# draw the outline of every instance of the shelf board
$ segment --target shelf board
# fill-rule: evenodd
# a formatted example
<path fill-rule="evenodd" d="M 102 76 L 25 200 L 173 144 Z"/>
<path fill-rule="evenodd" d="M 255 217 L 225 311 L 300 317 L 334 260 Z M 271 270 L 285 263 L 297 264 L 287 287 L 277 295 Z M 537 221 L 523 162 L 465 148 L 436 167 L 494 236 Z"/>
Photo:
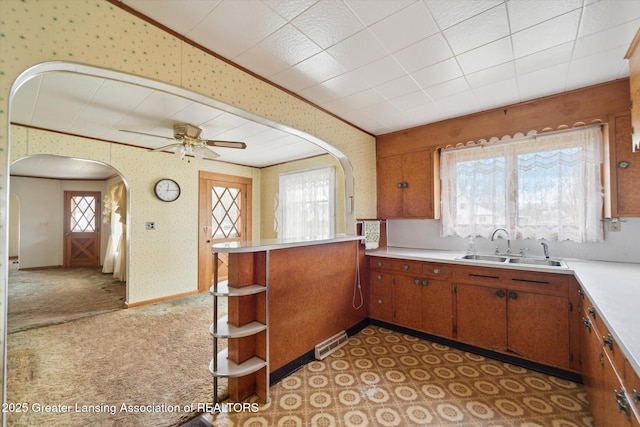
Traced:
<path fill-rule="evenodd" d="M 255 284 L 250 285 L 242 287 L 232 287 L 228 286 L 228 281 L 224 280 L 219 283 L 218 282 L 217 291 L 213 285 L 210 289 L 211 294 L 215 296 L 229 297 L 232 296 L 243 296 L 257 294 L 266 291 L 266 286 Z"/>
<path fill-rule="evenodd" d="M 213 359 L 210 363 L 209 369 L 212 374 L 213 375 L 220 378 L 228 378 L 241 377 L 255 372 L 262 368 L 268 366 L 266 361 L 255 356 L 248 360 L 240 364 L 237 364 L 227 358 L 228 356 L 228 349 L 224 349 L 217 354 L 217 371 L 214 371 L 213 366 Z"/>
<path fill-rule="evenodd" d="M 209 330 L 212 336 L 219 338 L 237 338 L 244 337 L 256 334 L 262 331 L 266 330 L 267 326 L 264 324 L 257 321 L 254 321 L 239 327 L 228 323 L 228 316 L 225 316 L 217 320 L 217 332 L 214 334 L 214 326 L 212 322 Z"/>

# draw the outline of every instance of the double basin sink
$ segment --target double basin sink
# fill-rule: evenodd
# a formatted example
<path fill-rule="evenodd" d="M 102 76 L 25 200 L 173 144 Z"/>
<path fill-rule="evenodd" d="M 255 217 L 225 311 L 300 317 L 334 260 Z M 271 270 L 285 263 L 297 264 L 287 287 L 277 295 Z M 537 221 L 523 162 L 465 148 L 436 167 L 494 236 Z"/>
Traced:
<path fill-rule="evenodd" d="M 455 259 L 457 260 L 478 261 L 494 263 L 519 264 L 523 265 L 538 266 L 561 268 L 569 268 L 563 260 L 543 258 L 531 258 L 519 256 L 494 255 L 484 254 L 465 254 Z"/>

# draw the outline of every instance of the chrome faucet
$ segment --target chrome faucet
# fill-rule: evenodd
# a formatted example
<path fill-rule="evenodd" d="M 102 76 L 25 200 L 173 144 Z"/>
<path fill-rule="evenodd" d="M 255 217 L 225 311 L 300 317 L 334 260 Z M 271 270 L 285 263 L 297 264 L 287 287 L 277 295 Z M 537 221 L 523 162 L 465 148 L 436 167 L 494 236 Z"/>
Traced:
<path fill-rule="evenodd" d="M 507 249 L 506 253 L 509 254 L 511 253 L 510 241 L 509 234 L 506 229 L 502 228 L 497 228 L 493 233 L 491 237 L 491 241 L 494 241 L 495 239 L 496 234 L 500 231 L 504 231 L 504 232 L 507 236 Z M 499 252 L 498 246 L 496 246 L 495 253 L 498 254 Z"/>
<path fill-rule="evenodd" d="M 549 259 L 549 253 L 548 244 L 544 242 L 541 242 L 542 247 L 543 245 L 543 250 L 545 258 L 548 259 Z"/>

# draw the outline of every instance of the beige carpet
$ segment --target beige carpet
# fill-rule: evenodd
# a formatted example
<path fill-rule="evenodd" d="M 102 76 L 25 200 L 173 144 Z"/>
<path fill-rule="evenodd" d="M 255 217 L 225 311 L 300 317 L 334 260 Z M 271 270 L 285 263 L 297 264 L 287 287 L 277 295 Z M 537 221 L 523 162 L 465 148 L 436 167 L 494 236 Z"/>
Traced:
<path fill-rule="evenodd" d="M 112 275 L 104 274 L 97 268 L 54 268 L 39 270 L 25 270 L 9 269 L 8 304 L 8 333 L 26 330 L 65 322 L 102 313 L 123 309 L 126 289 L 125 283 L 114 279 Z"/>
<path fill-rule="evenodd" d="M 211 294 L 205 293 L 151 305 L 99 314 L 63 323 L 9 334 L 8 342 L 7 402 L 26 402 L 29 412 L 7 414 L 7 424 L 13 426 L 87 426 L 176 426 L 197 414 L 197 403 L 213 402 L 213 381 L 207 367 L 212 357 L 212 339 L 208 331 L 213 312 Z M 226 381 L 220 381 L 221 395 L 226 395 Z M 226 314 L 226 305 L 219 311 Z M 70 412 L 53 412 L 66 409 Z"/>

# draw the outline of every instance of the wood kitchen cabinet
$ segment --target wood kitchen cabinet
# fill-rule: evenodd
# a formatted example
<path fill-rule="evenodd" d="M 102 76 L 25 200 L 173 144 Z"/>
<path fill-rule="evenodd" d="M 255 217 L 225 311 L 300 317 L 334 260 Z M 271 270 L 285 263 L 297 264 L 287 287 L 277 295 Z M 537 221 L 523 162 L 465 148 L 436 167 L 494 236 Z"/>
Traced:
<path fill-rule="evenodd" d="M 456 320 L 457 340 L 495 351 L 511 354 L 524 359 L 567 370 L 571 369 L 572 354 L 570 348 L 570 311 L 574 308 L 569 304 L 568 287 L 568 280 L 567 276 L 523 271 L 489 268 L 460 267 L 456 271 Z"/>
<path fill-rule="evenodd" d="M 430 150 L 399 154 L 386 157 L 377 158 L 377 216 L 382 219 L 393 218 L 433 218 L 434 214 L 433 207 L 433 184 L 432 153 Z"/>
<path fill-rule="evenodd" d="M 640 419 L 637 400 L 634 393 L 637 375 L 628 362 L 620 352 L 618 347 L 598 313 L 597 309 L 586 299 L 584 306 L 584 315 L 582 319 L 581 346 L 582 377 L 587 393 L 595 425 L 599 427 L 636 427 L 640 425 Z M 627 373 L 627 366 L 632 371 Z"/>
<path fill-rule="evenodd" d="M 611 167 L 612 181 L 615 185 L 612 197 L 612 217 L 619 217 L 640 216 L 640 192 L 637 191 L 637 183 L 640 182 L 640 151 L 632 152 L 631 146 L 632 134 L 631 114 L 616 115 L 613 119 L 615 136 L 613 145 L 610 149 L 612 163 Z"/>
<path fill-rule="evenodd" d="M 453 338 L 453 301 L 452 284 L 446 280 L 451 274 L 451 267 L 426 262 L 402 261 L 373 257 L 370 260 L 370 317 L 380 320 L 416 330 L 448 338 Z"/>

